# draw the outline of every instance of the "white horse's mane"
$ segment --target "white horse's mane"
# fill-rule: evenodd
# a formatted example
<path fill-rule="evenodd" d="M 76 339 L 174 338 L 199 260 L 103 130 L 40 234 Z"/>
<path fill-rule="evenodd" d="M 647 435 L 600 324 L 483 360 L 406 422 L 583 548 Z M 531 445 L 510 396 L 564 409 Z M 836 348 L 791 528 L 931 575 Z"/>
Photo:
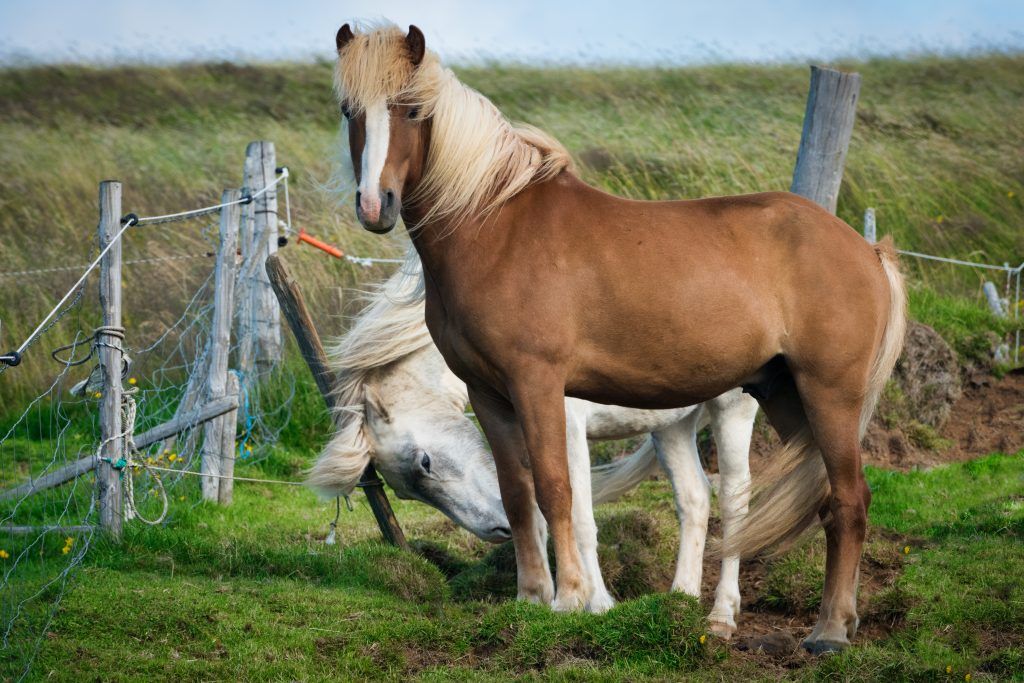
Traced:
<path fill-rule="evenodd" d="M 411 249 L 398 273 L 364 294 L 366 304 L 347 333 L 328 346 L 328 354 L 337 378 L 335 389 L 335 434 L 309 472 L 306 483 L 327 495 L 341 495 L 350 493 L 370 460 L 371 446 L 366 430 L 365 395 L 367 382 L 381 369 L 408 356 L 432 343 L 424 319 L 423 273 L 418 255 Z"/>
<path fill-rule="evenodd" d="M 356 113 L 381 97 L 388 102 L 415 104 L 420 107 L 420 117 L 431 119 L 431 141 L 423 177 L 412 200 L 430 209 L 422 222 L 443 218 L 456 226 L 468 218 L 486 215 L 532 184 L 550 179 L 564 170 L 572 170 L 571 156 L 554 137 L 531 126 L 512 123 L 483 95 L 460 82 L 452 71 L 442 66 L 436 54 L 428 50 L 417 67 L 410 62 L 403 31 L 391 24 L 358 26 L 356 34 L 340 52 L 335 72 L 335 86 L 338 98 Z"/>

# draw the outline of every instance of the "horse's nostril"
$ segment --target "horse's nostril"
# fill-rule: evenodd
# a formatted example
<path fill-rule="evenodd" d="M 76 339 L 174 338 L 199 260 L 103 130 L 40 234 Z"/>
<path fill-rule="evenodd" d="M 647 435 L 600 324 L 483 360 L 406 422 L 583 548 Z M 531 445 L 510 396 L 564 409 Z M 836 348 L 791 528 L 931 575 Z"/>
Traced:
<path fill-rule="evenodd" d="M 394 203 L 394 191 L 388 190 L 385 195 L 385 205 L 388 209 L 392 207 Z"/>

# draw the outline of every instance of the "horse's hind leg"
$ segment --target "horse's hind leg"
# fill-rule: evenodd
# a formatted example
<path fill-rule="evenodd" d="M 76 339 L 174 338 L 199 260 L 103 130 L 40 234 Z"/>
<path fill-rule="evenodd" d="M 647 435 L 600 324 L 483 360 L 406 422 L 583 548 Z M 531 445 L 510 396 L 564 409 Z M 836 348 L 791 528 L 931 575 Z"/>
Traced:
<path fill-rule="evenodd" d="M 547 557 L 546 541 L 547 535 L 545 522 L 536 502 L 534 486 L 522 433 L 510 404 L 489 392 L 476 391 L 469 387 L 469 396 L 477 417 L 491 446 L 496 465 L 502 501 L 510 524 L 516 554 L 518 599 L 549 605 L 554 597 L 554 587 Z"/>
<path fill-rule="evenodd" d="M 858 374 L 852 369 L 845 374 L 849 381 L 831 381 L 827 383 L 798 378 L 797 382 L 814 438 L 820 448 L 831 489 L 828 504 L 829 517 L 824 524 L 827 548 L 825 581 L 818 621 L 812 632 L 804 642 L 804 647 L 815 655 L 847 647 L 855 634 L 859 622 L 856 609 L 858 571 L 867 525 L 867 515 L 870 496 L 861 468 L 859 424 L 864 393 L 863 385 L 849 376 Z"/>
<path fill-rule="evenodd" d="M 701 464 L 696 444 L 696 427 L 700 416 L 698 411 L 694 411 L 681 421 L 651 433 L 657 455 L 669 478 L 673 491 L 677 516 L 680 526 L 680 535 L 675 576 L 672 585 L 672 590 L 700 597 L 704 553 L 710 509 L 710 486 Z"/>
<path fill-rule="evenodd" d="M 717 448 L 720 477 L 719 500 L 723 539 L 728 542 L 747 513 L 750 494 L 749 450 L 757 404 L 753 399 L 736 391 L 711 401 L 707 405 L 711 418 L 711 427 Z M 709 617 L 711 631 L 728 640 L 737 627 L 736 620 L 741 608 L 741 598 L 739 586 L 739 556 L 734 554 L 722 558 L 720 578 L 716 590 L 714 605 Z"/>

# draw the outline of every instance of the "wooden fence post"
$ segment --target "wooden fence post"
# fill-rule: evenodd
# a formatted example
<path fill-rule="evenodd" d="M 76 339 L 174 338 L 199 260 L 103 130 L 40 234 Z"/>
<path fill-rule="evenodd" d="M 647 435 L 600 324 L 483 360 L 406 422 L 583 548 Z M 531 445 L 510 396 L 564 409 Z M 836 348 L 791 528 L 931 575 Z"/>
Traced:
<path fill-rule="evenodd" d="M 298 285 L 279 256 L 275 254 L 266 261 L 266 271 L 303 356 L 309 367 L 329 409 L 334 408 L 334 376 L 329 367 L 323 347 Z M 409 549 L 407 541 L 390 505 L 381 480 L 372 464 L 368 464 L 358 485 L 363 489 L 382 534 L 387 542 L 404 549 Z"/>
<path fill-rule="evenodd" d="M 244 323 L 251 327 L 247 331 L 250 336 L 247 362 L 254 363 L 259 372 L 265 372 L 281 360 L 281 343 L 280 310 L 263 266 L 267 258 L 278 250 L 278 216 L 277 190 L 276 186 L 257 197 L 249 207 L 248 215 L 251 221 L 251 247 L 242 251 L 246 264 L 249 303 L 245 312 L 249 319 Z M 276 156 L 274 144 L 268 141 L 256 141 L 249 144 L 246 151 L 246 175 L 244 185 L 250 193 L 258 192 L 274 181 L 276 177 Z M 246 226 L 246 238 L 250 237 Z"/>
<path fill-rule="evenodd" d="M 120 541 L 123 525 L 123 501 L 120 475 L 123 470 L 115 466 L 124 456 L 124 444 L 122 420 L 122 334 L 100 332 L 97 337 L 99 364 L 103 378 L 103 393 L 100 405 L 101 446 L 96 478 L 100 525 L 114 538 Z M 121 241 L 118 237 L 103 258 L 100 267 L 100 304 L 103 311 L 103 327 L 111 331 L 117 331 L 122 325 L 121 274 Z M 100 217 L 99 224 L 99 245 L 101 250 L 106 248 L 115 238 L 120 229 L 122 186 L 118 181 L 102 181 L 99 190 Z"/>
<path fill-rule="evenodd" d="M 204 398 L 206 402 L 224 397 L 228 392 L 228 362 L 231 344 L 231 333 L 236 264 L 237 241 L 240 211 L 237 202 L 222 208 L 220 214 L 220 241 L 215 273 L 214 305 L 207 357 L 207 372 Z M 211 476 L 201 477 L 202 500 L 218 501 L 221 484 L 224 435 L 229 421 L 223 416 L 207 422 L 204 426 L 204 437 L 201 458 L 201 473 Z M 239 189 L 224 190 L 221 202 L 226 204 L 239 201 L 241 197 Z"/>
<path fill-rule="evenodd" d="M 865 240 L 870 244 L 875 244 L 877 241 L 875 209 L 870 207 L 865 210 L 863 228 Z"/>
<path fill-rule="evenodd" d="M 791 191 L 816 202 L 834 214 L 836 210 L 845 161 L 855 119 L 855 112 L 860 86 L 860 74 L 846 73 L 822 67 L 812 66 L 809 92 L 802 134 L 791 187 Z"/>
<path fill-rule="evenodd" d="M 218 491 L 218 502 L 222 505 L 230 505 L 233 500 L 233 478 L 235 461 L 237 456 L 235 445 L 238 411 L 237 407 L 223 416 L 222 438 L 220 471 L 222 476 Z M 234 373 L 228 372 L 226 394 L 240 397 L 240 382 L 238 376 Z"/>
<path fill-rule="evenodd" d="M 236 338 L 238 342 L 238 366 L 244 383 L 255 373 L 256 339 L 251 308 L 256 284 L 257 261 L 253 253 L 255 246 L 253 238 L 254 217 L 253 212 L 254 204 L 250 202 L 242 205 L 239 238 L 240 269 L 238 273 L 236 295 Z M 243 178 L 243 194 L 247 195 L 254 191 L 249 184 L 253 173 L 251 168 L 255 160 L 247 153 L 244 161 Z"/>

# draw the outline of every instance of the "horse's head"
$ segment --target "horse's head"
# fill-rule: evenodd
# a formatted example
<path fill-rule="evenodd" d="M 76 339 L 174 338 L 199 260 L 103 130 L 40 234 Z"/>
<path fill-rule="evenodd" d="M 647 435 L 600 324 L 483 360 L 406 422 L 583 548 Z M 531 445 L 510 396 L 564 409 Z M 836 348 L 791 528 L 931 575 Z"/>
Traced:
<path fill-rule="evenodd" d="M 510 539 L 510 528 L 502 505 L 494 462 L 478 429 L 463 412 L 466 404 L 465 388 L 450 371 L 435 348 L 431 346 L 399 364 L 397 368 L 367 384 L 365 395 L 366 428 L 375 466 L 399 498 L 419 500 L 440 510 L 455 522 L 485 540 L 498 543 Z"/>
<path fill-rule="evenodd" d="M 417 27 L 411 25 L 407 35 L 392 27 L 356 35 L 347 23 L 337 33 L 336 42 L 338 53 L 337 88 L 341 101 L 341 112 L 347 122 L 350 151 L 357 184 L 356 203 L 357 218 L 367 230 L 381 235 L 394 227 L 402 209 L 402 200 L 422 177 L 430 133 L 430 124 L 417 75 L 426 55 L 424 35 Z"/>

